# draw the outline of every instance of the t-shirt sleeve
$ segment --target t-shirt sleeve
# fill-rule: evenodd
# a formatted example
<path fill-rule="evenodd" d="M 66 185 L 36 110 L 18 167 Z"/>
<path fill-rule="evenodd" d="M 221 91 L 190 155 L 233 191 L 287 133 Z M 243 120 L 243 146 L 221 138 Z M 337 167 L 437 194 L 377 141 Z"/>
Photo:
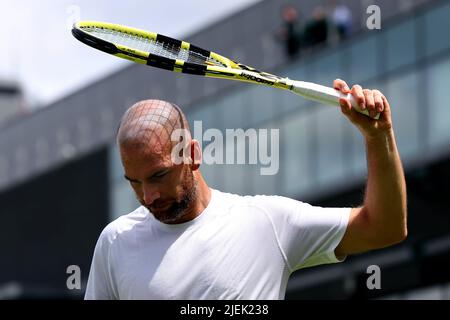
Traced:
<path fill-rule="evenodd" d="M 258 196 L 254 199 L 261 207 L 268 217 L 273 226 L 274 232 L 282 252 L 291 271 L 292 272 L 299 269 L 323 264 L 336 263 L 345 260 L 345 257 L 340 260 L 336 257 L 334 251 L 342 239 L 347 227 L 351 208 L 327 208 L 315 206 L 302 202 L 288 198 L 279 196 Z"/>
<path fill-rule="evenodd" d="M 110 260 L 110 252 L 113 238 L 110 226 L 107 226 L 102 232 L 96 244 L 90 270 L 86 289 L 84 299 L 87 300 L 112 300 L 117 299 L 117 295 L 115 293 Z"/>

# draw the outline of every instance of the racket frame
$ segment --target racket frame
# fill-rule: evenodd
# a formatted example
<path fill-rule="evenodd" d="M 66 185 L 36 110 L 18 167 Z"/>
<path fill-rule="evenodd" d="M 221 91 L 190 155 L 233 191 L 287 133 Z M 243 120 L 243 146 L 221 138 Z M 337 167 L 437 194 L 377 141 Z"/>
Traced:
<path fill-rule="evenodd" d="M 290 91 L 307 99 L 330 105 L 339 106 L 339 98 L 349 99 L 354 109 L 363 114 L 370 116 L 368 110 L 361 110 L 351 94 L 345 94 L 332 88 L 309 82 L 292 80 L 288 78 L 284 78 L 268 73 L 259 71 L 251 67 L 239 63 L 213 52 L 202 49 L 187 42 L 175 39 L 159 34 L 121 25 L 103 22 L 91 21 L 81 21 L 74 24 L 72 31 L 74 37 L 87 45 L 116 56 L 136 63 L 148 65 L 172 71 L 215 78 L 220 78 L 262 85 Z M 155 42 L 162 41 L 213 59 L 224 65 L 225 67 L 214 65 L 192 63 L 177 59 L 168 58 L 107 41 L 92 35 L 87 31 L 92 28 L 97 28 L 124 33 L 130 36 L 141 37 Z M 379 112 L 373 119 L 379 119 Z"/>

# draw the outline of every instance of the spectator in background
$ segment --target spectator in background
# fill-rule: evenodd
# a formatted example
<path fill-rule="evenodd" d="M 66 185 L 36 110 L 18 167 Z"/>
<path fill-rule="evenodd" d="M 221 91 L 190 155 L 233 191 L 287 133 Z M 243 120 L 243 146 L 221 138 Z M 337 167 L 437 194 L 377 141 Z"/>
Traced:
<path fill-rule="evenodd" d="M 304 46 L 309 47 L 317 46 L 318 45 L 325 44 L 328 38 L 328 29 L 329 25 L 328 18 L 327 14 L 325 10 L 322 6 L 316 6 L 313 11 L 313 16 L 311 20 L 306 23 L 303 36 L 303 40 Z"/>
<path fill-rule="evenodd" d="M 280 38 L 284 40 L 287 55 L 290 57 L 295 57 L 300 50 L 301 44 L 302 32 L 300 28 L 299 14 L 297 9 L 293 5 L 287 4 L 282 7 L 282 12 L 283 26 L 280 32 Z"/>
<path fill-rule="evenodd" d="M 352 15 L 350 9 L 345 5 L 340 3 L 336 0 L 330 0 L 329 3 L 331 20 L 337 34 L 339 40 L 346 38 L 350 34 L 352 26 Z"/>

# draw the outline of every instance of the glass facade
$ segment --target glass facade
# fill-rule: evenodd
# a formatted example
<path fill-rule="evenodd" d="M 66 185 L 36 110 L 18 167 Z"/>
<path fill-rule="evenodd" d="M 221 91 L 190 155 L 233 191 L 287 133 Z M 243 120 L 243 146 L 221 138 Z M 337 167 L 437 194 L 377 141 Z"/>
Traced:
<path fill-rule="evenodd" d="M 419 137 L 421 130 L 419 112 L 419 92 L 420 83 L 419 76 L 417 72 L 412 71 L 402 75 L 390 78 L 386 83 L 392 114 L 398 147 L 401 156 L 406 159 L 420 155 L 421 150 L 419 143 Z"/>
<path fill-rule="evenodd" d="M 448 99 L 450 79 L 450 57 L 448 57 L 444 60 L 433 64 L 428 70 L 428 85 L 430 90 L 428 94 L 429 102 L 429 112 L 428 112 L 430 120 L 430 142 L 432 146 L 438 148 L 448 146 L 450 145 L 450 104 Z"/>
<path fill-rule="evenodd" d="M 291 93 L 260 86 L 243 84 L 224 91 L 219 95 L 211 97 L 185 109 L 193 131 L 195 121 L 201 121 L 201 133 L 196 132 L 198 139 L 202 139 L 203 151 L 208 151 L 212 133 L 204 134 L 210 129 L 216 129 L 222 133 L 223 145 L 215 151 L 223 154 L 222 163 L 204 163 L 201 169 L 207 181 L 212 187 L 239 194 L 282 194 L 303 199 L 317 193 L 329 192 L 330 186 L 343 186 L 348 183 L 365 181 L 366 163 L 364 141 L 357 129 L 343 116 L 338 108 L 319 105 L 298 97 Z M 293 79 L 306 80 L 330 86 L 334 78 L 342 78 L 350 84 L 358 83 L 367 88 L 377 88 L 387 96 L 392 108 L 395 130 L 401 157 L 406 162 L 422 158 L 424 149 L 433 152 L 433 148 L 440 148 L 450 145 L 450 107 L 446 96 L 450 83 L 450 39 L 440 36 L 444 25 L 449 25 L 450 4 L 445 4 L 374 31 L 369 31 L 335 47 L 327 49 L 314 56 L 303 57 L 300 61 L 273 72 Z M 261 175 L 261 169 L 265 166 L 258 154 L 258 164 L 248 164 L 248 153 L 246 157 L 246 164 L 226 164 L 226 129 L 279 129 L 279 160 L 277 173 L 270 175 Z M 113 204 L 112 212 L 119 212 L 117 208 L 125 205 Z M 120 193 L 124 188 L 117 186 L 114 192 Z M 258 150 L 263 142 L 258 135 Z M 241 144 L 238 148 L 249 149 Z M 120 200 L 126 196 L 117 195 Z M 125 199 L 123 203 L 133 203 Z"/>
<path fill-rule="evenodd" d="M 398 68 L 410 65 L 416 62 L 417 35 L 416 28 L 416 22 L 415 19 L 402 22 L 395 26 L 384 35 L 384 39 L 386 47 L 385 56 L 385 60 L 383 63 L 384 71 L 391 72 Z"/>
<path fill-rule="evenodd" d="M 450 19 L 448 19 L 448 15 L 450 11 L 450 3 L 446 3 L 446 4 L 436 7 L 431 10 L 424 15 L 425 25 L 425 32 L 424 36 L 425 48 L 426 55 L 430 56 L 444 52 L 450 48 L 450 37 L 444 33 L 445 31 L 450 29 Z"/>
<path fill-rule="evenodd" d="M 110 219 L 113 220 L 124 214 L 128 213 L 136 209 L 139 204 L 136 199 L 129 182 L 124 179 L 124 171 L 120 160 L 119 151 L 116 145 L 114 143 L 108 151 L 108 167 L 109 175 L 110 197 L 109 196 Z"/>

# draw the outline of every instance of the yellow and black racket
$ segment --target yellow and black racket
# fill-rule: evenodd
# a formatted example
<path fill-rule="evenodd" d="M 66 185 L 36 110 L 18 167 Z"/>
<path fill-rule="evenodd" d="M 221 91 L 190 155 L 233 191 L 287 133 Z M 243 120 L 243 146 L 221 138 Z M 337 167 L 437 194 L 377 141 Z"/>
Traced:
<path fill-rule="evenodd" d="M 299 81 L 283 78 L 264 72 L 259 71 L 253 68 L 234 61 L 215 53 L 198 47 L 189 43 L 159 34 L 119 25 L 109 23 L 89 21 L 81 21 L 74 24 L 72 34 L 80 41 L 92 47 L 110 54 L 142 64 L 177 72 L 253 83 L 291 91 L 305 98 L 326 104 L 339 106 L 339 98 L 344 97 L 350 100 L 354 109 L 363 114 L 369 116 L 367 109 L 362 112 L 350 93 L 346 95 L 332 88 L 309 82 Z M 375 118 L 379 119 L 379 113 Z"/>

